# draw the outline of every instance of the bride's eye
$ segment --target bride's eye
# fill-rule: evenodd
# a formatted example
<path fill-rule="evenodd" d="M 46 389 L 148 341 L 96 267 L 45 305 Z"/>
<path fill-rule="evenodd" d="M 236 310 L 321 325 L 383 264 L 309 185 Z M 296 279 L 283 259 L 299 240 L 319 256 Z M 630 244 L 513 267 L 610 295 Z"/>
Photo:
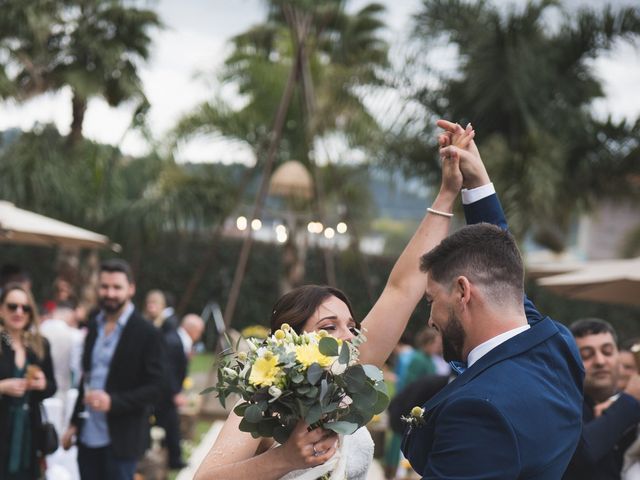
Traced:
<path fill-rule="evenodd" d="M 358 331 L 355 325 L 349 327 L 349 331 L 355 336 L 357 336 L 359 332 Z"/>
<path fill-rule="evenodd" d="M 321 330 L 329 331 L 333 331 L 337 329 L 336 328 L 335 325 L 325 325 L 320 327 Z"/>

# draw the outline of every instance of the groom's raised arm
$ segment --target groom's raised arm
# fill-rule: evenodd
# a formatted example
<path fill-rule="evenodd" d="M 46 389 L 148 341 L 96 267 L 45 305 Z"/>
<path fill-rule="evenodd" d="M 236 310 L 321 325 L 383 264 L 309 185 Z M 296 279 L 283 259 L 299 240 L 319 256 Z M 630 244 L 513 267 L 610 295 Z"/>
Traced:
<path fill-rule="evenodd" d="M 496 225 L 503 229 L 508 230 L 507 220 L 497 194 L 475 144 L 473 140 L 464 150 L 455 146 L 457 137 L 461 136 L 465 131 L 460 125 L 440 119 L 437 124 L 447 132 L 439 137 L 439 143 L 441 147 L 441 154 L 448 155 L 458 155 L 460 159 L 460 169 L 463 175 L 463 188 L 461 195 L 467 225 L 485 222 Z M 532 301 L 525 294 L 524 301 L 524 309 L 529 323 L 535 323 L 545 317 L 538 311 Z"/>

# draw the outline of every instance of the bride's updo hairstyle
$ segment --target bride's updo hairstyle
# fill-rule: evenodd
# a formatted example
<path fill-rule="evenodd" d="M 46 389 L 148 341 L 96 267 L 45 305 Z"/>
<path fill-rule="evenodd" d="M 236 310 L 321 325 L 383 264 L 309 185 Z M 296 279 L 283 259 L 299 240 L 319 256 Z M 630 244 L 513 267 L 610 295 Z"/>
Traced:
<path fill-rule="evenodd" d="M 355 318 L 351 304 L 345 294 L 340 290 L 333 287 L 321 285 L 306 285 L 297 288 L 285 294 L 278 299 L 272 309 L 270 324 L 272 332 L 278 329 L 282 324 L 287 323 L 298 333 L 302 332 L 304 325 L 308 319 L 312 317 L 320 305 L 328 298 L 333 296 L 344 302 L 347 306 L 352 317 L 356 322 L 357 328 L 360 328 L 360 324 Z"/>

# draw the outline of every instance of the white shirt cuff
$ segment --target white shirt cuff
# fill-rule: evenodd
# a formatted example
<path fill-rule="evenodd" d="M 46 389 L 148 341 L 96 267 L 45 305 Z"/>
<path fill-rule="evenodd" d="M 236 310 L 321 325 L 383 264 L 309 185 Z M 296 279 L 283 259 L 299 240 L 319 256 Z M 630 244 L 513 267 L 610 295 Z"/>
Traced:
<path fill-rule="evenodd" d="M 496 193 L 493 183 L 489 183 L 472 189 L 462 189 L 461 193 L 462 201 L 463 205 L 471 204 L 489 196 Z"/>

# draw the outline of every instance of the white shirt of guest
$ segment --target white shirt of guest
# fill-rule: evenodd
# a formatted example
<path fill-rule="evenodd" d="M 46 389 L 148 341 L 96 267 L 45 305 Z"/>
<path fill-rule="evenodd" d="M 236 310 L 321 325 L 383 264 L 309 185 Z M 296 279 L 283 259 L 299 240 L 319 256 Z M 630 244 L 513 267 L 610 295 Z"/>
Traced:
<path fill-rule="evenodd" d="M 177 330 L 178 335 L 182 343 L 183 348 L 185 353 L 188 357 L 191 352 L 193 345 L 193 341 L 186 331 L 186 330 L 181 327 L 180 326 Z"/>
<path fill-rule="evenodd" d="M 531 325 L 526 325 L 515 328 L 494 337 L 475 347 L 468 355 L 467 364 L 468 368 L 470 367 L 482 357 L 501 344 L 521 333 L 529 329 Z"/>

